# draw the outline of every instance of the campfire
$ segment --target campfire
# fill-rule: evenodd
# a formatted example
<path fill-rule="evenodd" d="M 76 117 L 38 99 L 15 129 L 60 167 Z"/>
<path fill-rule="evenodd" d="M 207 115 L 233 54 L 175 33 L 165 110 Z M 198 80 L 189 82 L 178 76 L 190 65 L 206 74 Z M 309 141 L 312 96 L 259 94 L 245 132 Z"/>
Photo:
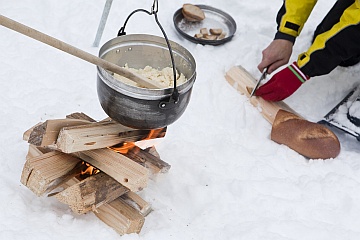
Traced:
<path fill-rule="evenodd" d="M 170 169 L 170 165 L 161 160 L 154 146 L 144 149 L 137 146 L 136 142 L 164 137 L 167 128 L 147 130 L 132 129 L 115 122 L 109 118 L 98 122 L 83 113 L 75 113 L 67 116 L 63 119 L 52 119 L 38 124 L 26 131 L 23 137 L 29 144 L 29 149 L 21 177 L 21 183 L 38 196 L 45 196 L 54 197 L 61 202 L 68 205 L 74 213 L 81 214 L 92 212 L 101 220 L 120 234 L 139 233 L 144 223 L 146 217 L 151 211 L 151 205 L 140 197 L 137 193 L 146 187 L 150 177 L 159 173 L 165 173 Z"/>

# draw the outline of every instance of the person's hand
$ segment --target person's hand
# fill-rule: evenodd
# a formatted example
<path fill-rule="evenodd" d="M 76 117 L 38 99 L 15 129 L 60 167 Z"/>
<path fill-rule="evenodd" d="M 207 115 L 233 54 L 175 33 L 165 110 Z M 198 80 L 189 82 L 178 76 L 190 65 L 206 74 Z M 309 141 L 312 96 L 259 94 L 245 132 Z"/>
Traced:
<path fill-rule="evenodd" d="M 268 47 L 262 51 L 262 60 L 260 64 L 258 66 L 259 71 L 262 72 L 266 68 L 268 68 L 267 72 L 270 74 L 278 68 L 288 63 L 291 55 L 292 54 L 293 44 L 292 42 L 287 40 L 281 39 L 277 39 L 272 41 Z"/>
<path fill-rule="evenodd" d="M 306 76 L 297 66 L 296 62 L 293 62 L 292 64 L 278 72 L 266 83 L 260 87 L 255 91 L 255 96 L 260 96 L 264 99 L 268 101 L 280 101 L 288 97 L 294 93 L 305 81 L 310 79 L 310 77 Z"/>

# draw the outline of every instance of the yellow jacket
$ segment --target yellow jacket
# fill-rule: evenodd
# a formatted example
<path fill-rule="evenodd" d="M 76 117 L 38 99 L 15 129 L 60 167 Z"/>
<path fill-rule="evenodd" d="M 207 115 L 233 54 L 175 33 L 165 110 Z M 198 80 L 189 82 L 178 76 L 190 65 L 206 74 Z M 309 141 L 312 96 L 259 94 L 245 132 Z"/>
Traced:
<path fill-rule="evenodd" d="M 340 13 L 330 10 L 326 18 L 330 19 L 332 18 L 340 20 L 334 20 L 334 23 L 327 27 L 326 31 L 319 33 L 314 39 L 313 43 L 307 51 L 299 55 L 297 63 L 303 72 L 310 77 L 320 75 L 327 74 L 336 67 L 343 61 L 351 58 L 355 56 L 360 56 L 360 0 L 339 0 L 335 3 L 337 11 L 341 10 Z M 284 3 L 277 16 L 278 31 L 274 39 L 287 39 L 293 42 L 300 33 L 304 25 L 318 0 L 284 0 Z"/>
<path fill-rule="evenodd" d="M 300 33 L 311 12 L 317 1 L 318 0 L 285 0 L 283 7 L 285 11 L 280 20 L 278 27 L 278 31 L 282 33 L 287 34 L 296 38 Z"/>

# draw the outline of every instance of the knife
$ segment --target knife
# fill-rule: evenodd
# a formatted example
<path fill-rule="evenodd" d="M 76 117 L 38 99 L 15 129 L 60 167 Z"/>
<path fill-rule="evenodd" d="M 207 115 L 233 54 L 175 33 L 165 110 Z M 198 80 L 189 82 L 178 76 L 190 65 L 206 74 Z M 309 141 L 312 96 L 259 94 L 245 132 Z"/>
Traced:
<path fill-rule="evenodd" d="M 252 97 L 259 86 L 261 81 L 265 79 L 267 75 L 267 72 L 268 68 L 265 68 L 261 76 L 258 81 L 257 81 L 255 86 L 252 91 L 250 95 L 250 99 Z"/>

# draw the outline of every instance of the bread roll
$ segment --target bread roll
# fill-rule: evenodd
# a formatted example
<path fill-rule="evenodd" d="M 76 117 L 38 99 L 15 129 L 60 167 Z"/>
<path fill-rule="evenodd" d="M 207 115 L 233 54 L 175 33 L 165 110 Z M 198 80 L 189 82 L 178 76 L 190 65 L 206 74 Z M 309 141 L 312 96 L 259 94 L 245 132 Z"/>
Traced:
<path fill-rule="evenodd" d="M 272 125 L 271 139 L 277 143 L 286 145 L 302 155 L 311 159 L 324 159 L 335 158 L 340 152 L 340 143 L 336 135 L 326 127 L 320 124 L 310 122 L 292 113 L 283 110 L 279 110 Z"/>
<path fill-rule="evenodd" d="M 210 33 L 213 35 L 219 35 L 224 31 L 220 28 L 210 28 Z"/>
<path fill-rule="evenodd" d="M 216 40 L 217 39 L 217 35 L 206 35 L 205 34 L 204 39 L 209 40 Z"/>
<path fill-rule="evenodd" d="M 205 15 L 203 11 L 203 10 L 196 6 L 192 4 L 183 4 L 182 12 L 184 17 L 189 21 L 194 21 L 192 22 L 201 21 L 204 19 L 205 19 Z"/>
<path fill-rule="evenodd" d="M 208 35 L 209 33 L 207 28 L 201 28 L 200 31 L 200 33 L 204 35 Z"/>

